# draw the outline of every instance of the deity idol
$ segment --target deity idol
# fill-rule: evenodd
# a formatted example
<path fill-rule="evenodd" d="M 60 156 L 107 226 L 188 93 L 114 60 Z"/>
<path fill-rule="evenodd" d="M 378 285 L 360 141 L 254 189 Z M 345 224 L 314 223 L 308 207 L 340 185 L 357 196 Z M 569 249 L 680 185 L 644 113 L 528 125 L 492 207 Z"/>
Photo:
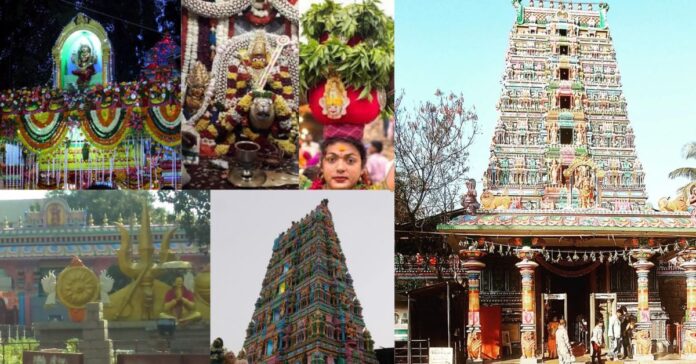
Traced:
<path fill-rule="evenodd" d="M 77 82 L 76 82 L 79 89 L 83 89 L 87 87 L 92 77 L 96 72 L 94 65 L 97 63 L 97 57 L 92 52 L 90 46 L 86 44 L 82 44 L 77 51 L 73 55 L 71 59 L 73 63 L 78 68 L 71 72 L 78 77 Z"/>
<path fill-rule="evenodd" d="M 186 323 L 195 320 L 200 319 L 201 313 L 195 310 L 195 301 L 194 294 L 184 286 L 184 282 L 183 277 L 179 276 L 175 280 L 174 286 L 165 294 L 164 301 L 163 312 L 159 314 L 161 318 L 175 319 L 179 323 Z"/>

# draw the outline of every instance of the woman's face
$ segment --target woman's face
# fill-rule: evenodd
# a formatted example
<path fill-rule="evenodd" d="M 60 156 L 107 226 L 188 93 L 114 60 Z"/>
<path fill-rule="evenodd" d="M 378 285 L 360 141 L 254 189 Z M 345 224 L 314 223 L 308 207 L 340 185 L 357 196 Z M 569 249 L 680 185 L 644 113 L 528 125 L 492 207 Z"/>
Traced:
<path fill-rule="evenodd" d="M 349 143 L 341 142 L 337 142 L 328 146 L 322 160 L 322 170 L 325 182 L 329 189 L 352 189 L 358 182 L 362 172 L 362 163 L 359 151 L 356 147 Z"/>

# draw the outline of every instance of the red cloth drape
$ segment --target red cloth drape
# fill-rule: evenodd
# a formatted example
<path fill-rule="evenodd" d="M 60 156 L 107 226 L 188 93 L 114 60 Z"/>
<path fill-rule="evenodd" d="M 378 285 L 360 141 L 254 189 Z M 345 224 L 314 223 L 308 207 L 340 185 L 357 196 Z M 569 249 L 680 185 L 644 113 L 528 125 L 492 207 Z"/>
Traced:
<path fill-rule="evenodd" d="M 492 306 L 488 307 L 480 307 L 480 317 L 482 329 L 482 340 L 483 344 L 482 351 L 482 357 L 485 359 L 497 359 L 500 357 L 501 339 L 502 310 L 500 306 Z"/>

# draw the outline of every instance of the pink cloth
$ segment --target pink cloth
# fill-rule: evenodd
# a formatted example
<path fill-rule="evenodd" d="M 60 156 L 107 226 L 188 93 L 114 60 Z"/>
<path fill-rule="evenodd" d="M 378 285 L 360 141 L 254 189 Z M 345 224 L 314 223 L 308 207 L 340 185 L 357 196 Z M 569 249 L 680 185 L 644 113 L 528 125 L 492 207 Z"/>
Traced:
<path fill-rule="evenodd" d="M 387 166 L 389 162 L 387 158 L 382 155 L 378 153 L 374 153 L 369 155 L 367 159 L 366 167 L 369 174 L 370 178 L 373 183 L 377 183 L 381 182 L 385 179 L 387 172 Z"/>

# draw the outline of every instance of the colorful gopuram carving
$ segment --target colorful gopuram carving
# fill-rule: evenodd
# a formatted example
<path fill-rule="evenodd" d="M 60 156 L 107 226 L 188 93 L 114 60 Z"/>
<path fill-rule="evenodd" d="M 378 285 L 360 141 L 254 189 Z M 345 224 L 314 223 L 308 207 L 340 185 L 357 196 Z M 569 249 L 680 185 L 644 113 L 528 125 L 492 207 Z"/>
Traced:
<path fill-rule="evenodd" d="M 484 197 L 508 195 L 514 202 L 509 208 L 533 210 L 571 208 L 595 209 L 600 208 L 616 211 L 640 211 L 644 209 L 647 197 L 644 184 L 644 173 L 635 151 L 634 136 L 628 117 L 611 35 L 606 23 L 607 6 L 592 7 L 589 3 L 524 2 L 517 0 L 512 2 L 516 10 L 517 20 L 511 32 L 501 95 L 498 105 L 499 115 L 492 140 L 489 166 L 484 177 Z M 483 209 L 501 208 L 505 204 L 483 202 Z"/>
<path fill-rule="evenodd" d="M 362 308 L 353 288 L 353 282 L 348 270 L 334 227 L 327 200 L 323 200 L 319 206 L 277 238 L 273 245 L 273 251 L 251 321 L 248 326 L 244 346 L 249 364 L 272 363 L 377 363 L 373 348 L 373 342 L 363 320 Z"/>

